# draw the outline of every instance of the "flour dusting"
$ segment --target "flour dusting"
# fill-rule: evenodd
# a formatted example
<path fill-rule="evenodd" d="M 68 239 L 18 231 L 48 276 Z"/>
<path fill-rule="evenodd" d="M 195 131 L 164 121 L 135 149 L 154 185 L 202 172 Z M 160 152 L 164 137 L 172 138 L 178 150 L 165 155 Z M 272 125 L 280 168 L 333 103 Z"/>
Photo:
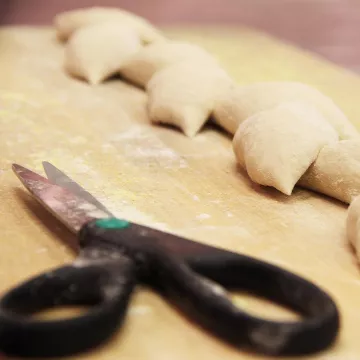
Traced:
<path fill-rule="evenodd" d="M 81 136 L 75 136 L 71 138 L 70 137 L 69 142 L 72 144 L 83 144 L 87 143 L 87 139 L 85 137 Z"/>
<path fill-rule="evenodd" d="M 156 223 L 152 223 L 151 226 L 152 227 L 159 230 L 167 231 L 169 230 L 169 226 L 165 223 L 159 222 L 154 222 Z"/>
<path fill-rule="evenodd" d="M 214 199 L 216 200 L 210 200 L 210 202 L 216 204 L 220 204 L 222 201 L 218 199 Z"/>
<path fill-rule="evenodd" d="M 113 135 L 109 140 L 114 146 L 124 153 L 129 160 L 138 161 L 144 160 L 146 166 L 150 166 L 155 163 L 165 168 L 186 168 L 188 165 L 185 159 L 178 154 L 159 139 L 154 133 L 150 132 L 146 126 L 133 126 L 128 130 L 121 133 Z"/>
<path fill-rule="evenodd" d="M 36 249 L 36 251 L 34 252 L 39 253 L 44 253 L 48 251 L 48 249 L 44 247 Z"/>
<path fill-rule="evenodd" d="M 200 220 L 203 220 L 211 218 L 211 216 L 209 214 L 203 213 L 196 216 L 196 218 Z"/>
<path fill-rule="evenodd" d="M 136 140 L 147 138 L 149 137 L 149 133 L 146 130 L 147 127 L 139 125 L 133 125 L 131 128 L 121 133 L 113 135 L 111 139 L 113 141 L 135 140 L 138 139 Z"/>
<path fill-rule="evenodd" d="M 128 204 L 127 201 L 121 200 L 117 200 L 112 197 L 111 198 L 103 194 L 96 194 L 92 194 L 112 213 L 115 217 L 138 223 L 143 225 L 150 226 L 154 223 L 154 219 L 150 216 L 141 211 L 135 207 Z"/>

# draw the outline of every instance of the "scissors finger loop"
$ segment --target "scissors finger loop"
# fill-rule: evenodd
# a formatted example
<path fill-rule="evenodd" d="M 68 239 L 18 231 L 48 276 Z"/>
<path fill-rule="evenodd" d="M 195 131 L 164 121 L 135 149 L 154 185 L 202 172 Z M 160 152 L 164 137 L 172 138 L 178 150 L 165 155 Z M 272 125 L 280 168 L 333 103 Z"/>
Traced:
<path fill-rule="evenodd" d="M 153 264 L 151 271 L 153 275 L 151 279 L 158 289 L 193 319 L 216 335 L 236 346 L 243 346 L 262 353 L 273 355 L 296 355 L 319 351 L 333 342 L 339 326 L 339 316 L 335 304 L 327 295 L 314 285 L 299 277 L 269 264 L 250 258 L 231 253 L 226 253 L 223 258 L 217 256 L 212 259 L 209 257 L 202 259 L 198 256 L 196 264 L 190 262 L 190 266 L 161 250 L 153 248 L 152 253 Z M 252 315 L 239 308 L 231 299 L 228 291 L 249 291 L 250 292 L 287 307 L 301 314 L 303 318 L 297 321 L 272 321 Z"/>
<path fill-rule="evenodd" d="M 67 266 L 38 276 L 24 283 L 7 293 L 0 303 L 0 342 L 2 351 L 10 356 L 37 357 L 67 356 L 76 353 L 87 350 L 100 344 L 112 335 L 116 328 L 120 326 L 125 315 L 128 303 L 136 281 L 136 272 L 134 263 L 128 259 L 122 263 L 121 268 L 115 267 L 113 261 L 107 267 L 104 263 L 100 266 Z M 32 315 L 37 312 L 47 309 L 70 305 L 90 307 L 80 314 L 74 317 L 48 321 L 36 319 Z"/>

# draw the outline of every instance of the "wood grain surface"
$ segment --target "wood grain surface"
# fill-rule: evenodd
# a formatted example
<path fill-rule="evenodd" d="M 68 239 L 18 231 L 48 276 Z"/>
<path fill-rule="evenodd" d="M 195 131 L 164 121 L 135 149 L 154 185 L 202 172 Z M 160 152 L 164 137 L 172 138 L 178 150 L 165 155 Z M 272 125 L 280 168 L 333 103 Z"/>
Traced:
<path fill-rule="evenodd" d="M 208 126 L 194 139 L 187 138 L 175 129 L 150 125 L 146 115 L 146 96 L 144 92 L 118 79 L 113 79 L 94 87 L 66 75 L 62 69 L 63 47 L 57 42 L 52 29 L 30 27 L 4 28 L 0 31 L 0 135 L 0 178 L 1 216 L 0 287 L 2 291 L 39 272 L 71 261 L 75 255 L 70 246 L 74 241 L 73 236 L 26 193 L 10 168 L 13 161 L 41 172 L 41 160 L 50 161 L 83 185 L 118 216 L 176 233 L 203 242 L 251 255 L 282 266 L 312 280 L 331 294 L 339 305 L 342 317 L 341 333 L 337 345 L 321 354 L 309 358 L 327 360 L 360 360 L 360 344 L 358 340 L 360 291 L 360 275 L 358 265 L 345 237 L 344 229 L 346 213 L 346 205 L 309 191 L 298 189 L 289 197 L 253 184 L 244 173 L 237 168 L 231 146 L 231 139 L 217 128 Z M 322 59 L 277 41 L 268 36 L 246 29 L 245 28 L 167 28 L 169 36 L 198 43 L 214 54 L 239 83 L 272 80 L 297 80 L 313 85 L 334 99 L 360 130 L 360 109 L 357 95 L 360 90 L 360 78 Z M 129 360 L 190 359 L 266 359 L 229 348 L 185 320 L 161 298 L 152 292 L 138 289 L 124 327 L 106 346 L 73 359 L 124 359 Z M 239 305 L 257 314 L 288 319 L 294 316 L 284 310 L 255 299 L 238 295 L 235 299 Z"/>

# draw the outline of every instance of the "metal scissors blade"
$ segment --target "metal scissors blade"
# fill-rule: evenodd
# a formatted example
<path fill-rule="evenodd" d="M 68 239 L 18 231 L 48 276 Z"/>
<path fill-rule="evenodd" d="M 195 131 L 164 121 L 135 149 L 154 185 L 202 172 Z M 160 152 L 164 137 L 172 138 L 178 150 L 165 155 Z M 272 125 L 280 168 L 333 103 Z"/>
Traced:
<path fill-rule="evenodd" d="M 73 232 L 77 233 L 84 224 L 94 219 L 109 218 L 109 214 L 88 201 L 82 197 L 75 194 L 71 191 L 59 185 L 54 184 L 48 179 L 18 164 L 13 164 L 12 169 L 27 190 L 46 208 Z"/>
<path fill-rule="evenodd" d="M 50 163 L 46 161 L 42 162 L 45 173 L 49 180 L 55 184 L 60 186 L 71 191 L 75 195 L 82 198 L 88 202 L 94 205 L 99 209 L 103 211 L 109 215 L 109 216 L 114 217 L 114 215 L 99 201 L 91 194 L 82 187 L 72 179 L 60 170 Z"/>
<path fill-rule="evenodd" d="M 13 164 L 12 169 L 25 187 L 35 198 L 39 202 L 74 233 L 77 233 L 85 223 L 95 219 L 106 218 L 115 218 L 95 205 L 99 202 L 90 194 L 61 171 L 49 163 L 46 163 L 46 173 L 50 174 L 49 179 L 42 176 L 18 164 Z M 166 234 L 161 231 L 148 228 L 147 232 L 152 232 L 165 235 L 161 237 L 155 237 L 150 241 L 159 243 L 173 253 L 180 257 L 185 257 L 189 255 L 194 255 L 199 253 L 204 254 L 208 252 L 219 252 L 215 248 L 196 242 L 186 241 L 182 238 L 173 237 L 172 241 L 168 241 Z M 95 204 L 82 197 L 83 193 L 87 193 L 95 200 Z M 77 194 L 68 187 L 69 183 L 74 188 Z M 68 188 L 63 187 L 64 182 Z M 139 226 L 138 224 L 133 223 L 134 225 Z"/>

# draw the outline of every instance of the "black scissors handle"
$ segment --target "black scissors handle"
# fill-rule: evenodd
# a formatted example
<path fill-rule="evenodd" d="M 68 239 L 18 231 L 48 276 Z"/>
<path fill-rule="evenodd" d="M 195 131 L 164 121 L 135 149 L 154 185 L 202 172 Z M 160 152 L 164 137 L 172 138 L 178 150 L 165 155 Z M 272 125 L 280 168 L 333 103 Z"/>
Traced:
<path fill-rule="evenodd" d="M 206 329 L 233 345 L 267 355 L 302 355 L 316 352 L 325 349 L 334 341 L 339 327 L 339 317 L 334 303 L 325 293 L 308 282 L 289 273 L 284 272 L 280 275 L 279 268 L 266 266 L 267 264 L 244 257 L 240 258 L 236 255 L 225 254 L 221 259 L 217 257 L 204 259 L 194 262 L 188 266 L 182 263 L 182 271 L 175 271 L 175 263 L 168 262 L 166 271 L 163 267 L 157 267 L 158 271 L 156 279 L 160 288 L 166 296 L 171 298 L 176 305 Z M 288 308 L 300 314 L 304 318 L 298 321 L 272 321 L 249 314 L 235 305 L 228 296 L 227 291 L 245 291 L 261 297 Z"/>
<path fill-rule="evenodd" d="M 66 356 L 89 349 L 102 343 L 109 338 L 124 319 L 129 301 L 133 290 L 136 284 L 136 270 L 135 263 L 130 259 L 119 254 L 116 262 L 106 259 L 98 258 L 98 263 L 87 263 L 88 258 L 82 254 L 73 265 L 66 266 L 44 273 L 29 280 L 8 292 L 0 301 L 0 351 L 10 356 L 38 358 L 43 357 Z M 75 317 L 49 321 L 36 319 L 33 315 L 42 311 L 67 306 L 86 306 L 86 311 Z"/>
<path fill-rule="evenodd" d="M 124 229 L 105 229 L 92 222 L 83 227 L 80 236 L 82 248 L 81 254 L 74 264 L 39 276 L 10 291 L 0 302 L 0 350 L 9 355 L 28 357 L 49 357 L 69 355 L 87 350 L 104 342 L 120 325 L 125 316 L 127 306 L 136 283 L 143 282 L 159 291 L 199 325 L 233 345 L 269 355 L 302 355 L 325 349 L 333 343 L 339 330 L 339 314 L 335 303 L 326 293 L 311 283 L 291 273 L 270 264 L 245 256 L 201 244 L 132 223 Z M 303 316 L 302 320 L 291 322 L 272 321 L 254 316 L 238 308 L 226 294 L 226 290 L 248 291 L 290 308 Z M 87 313 L 74 318 L 51 321 L 40 321 L 24 316 L 43 309 L 63 305 L 80 305 L 91 306 Z"/>

